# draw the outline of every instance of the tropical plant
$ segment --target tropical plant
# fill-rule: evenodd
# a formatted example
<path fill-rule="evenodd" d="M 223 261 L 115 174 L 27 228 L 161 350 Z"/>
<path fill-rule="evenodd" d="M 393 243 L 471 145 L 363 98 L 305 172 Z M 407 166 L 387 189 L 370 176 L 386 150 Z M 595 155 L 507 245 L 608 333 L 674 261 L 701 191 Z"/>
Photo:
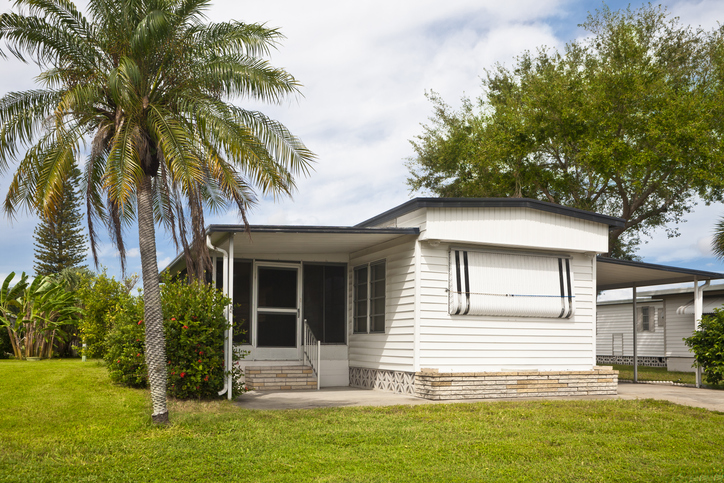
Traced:
<path fill-rule="evenodd" d="M 17 324 L 17 318 L 22 308 L 21 296 L 27 285 L 27 275 L 23 273 L 19 281 L 11 286 L 10 284 L 15 276 L 15 272 L 11 272 L 5 279 L 0 290 L 0 322 L 7 330 L 12 350 L 15 357 L 22 357 L 22 345 L 17 343 L 18 339 L 14 334 L 19 328 Z"/>
<path fill-rule="evenodd" d="M 231 104 L 230 100 L 252 98 L 275 103 L 298 92 L 298 83 L 288 72 L 273 67 L 264 59 L 282 38 L 277 30 L 236 21 L 207 24 L 204 14 L 210 0 L 89 0 L 87 18 L 68 0 L 15 0 L 15 6 L 28 12 L 0 14 L 0 39 L 8 43 L 10 53 L 24 61 L 26 55 L 40 66 L 40 89 L 10 93 L 0 100 L 0 173 L 8 168 L 10 160 L 21 158 L 3 207 L 12 216 L 22 207 L 48 214 L 58 209 L 57 200 L 64 181 L 71 175 L 86 140 L 91 148 L 85 160 L 82 188 L 85 198 L 91 249 L 97 264 L 95 225 L 105 222 L 124 262 L 123 228 L 136 219 L 138 227 L 143 283 L 146 355 L 155 423 L 167 423 L 166 392 L 166 360 L 155 244 L 155 221 L 163 223 L 184 246 L 191 267 L 199 274 L 209 259 L 203 240 L 203 208 L 222 209 L 232 202 L 245 220 L 246 209 L 255 202 L 255 186 L 265 194 L 287 195 L 295 188 L 294 176 L 307 174 L 314 155 L 281 124 L 256 111 L 250 111 Z M 187 213 L 191 218 L 190 229 L 185 222 Z M 22 146 L 31 146 L 23 156 Z"/>
<path fill-rule="evenodd" d="M 51 358 L 56 338 L 65 338 L 67 335 L 62 327 L 76 324 L 81 310 L 76 306 L 74 294 L 65 290 L 62 284 L 55 282 L 52 277 L 37 277 L 28 284 L 27 276 L 23 273 L 19 282 L 9 289 L 14 272 L 3 281 L 2 298 L 4 307 L 0 321 L 7 329 L 10 336 L 15 358 L 40 357 Z"/>

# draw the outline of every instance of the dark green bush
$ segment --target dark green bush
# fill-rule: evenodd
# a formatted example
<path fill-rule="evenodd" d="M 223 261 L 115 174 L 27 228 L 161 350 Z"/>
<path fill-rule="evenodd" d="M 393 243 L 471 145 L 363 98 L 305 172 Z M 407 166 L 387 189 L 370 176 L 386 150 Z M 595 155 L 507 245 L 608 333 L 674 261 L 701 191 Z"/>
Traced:
<path fill-rule="evenodd" d="M 128 291 L 124 284 L 112 277 L 108 277 L 105 271 L 96 275 L 83 274 L 80 278 L 76 292 L 76 296 L 84 310 L 84 316 L 79 324 L 79 335 L 86 344 L 85 353 L 88 357 L 104 357 L 106 353 L 106 338 L 111 325 L 111 319 L 117 309 L 123 302 L 128 295 Z"/>
<path fill-rule="evenodd" d="M 13 354 L 13 350 L 11 345 L 10 338 L 9 334 L 6 327 L 0 325 L 0 359 L 4 359 L 8 358 Z"/>
<path fill-rule="evenodd" d="M 108 333 L 103 345 L 106 350 L 104 357 L 106 361 L 110 377 L 112 381 L 131 387 L 147 387 L 148 383 L 144 352 L 144 336 L 143 313 L 144 306 L 142 298 L 123 294 L 118 300 L 109 321 L 112 326 Z"/>
<path fill-rule="evenodd" d="M 188 284 L 183 280 L 173 280 L 165 279 L 161 289 L 162 304 L 166 342 L 168 395 L 182 399 L 218 397 L 218 392 L 223 388 L 225 372 L 223 353 L 224 333 L 228 324 L 224 316 L 224 307 L 229 303 L 228 299 L 210 285 Z M 107 338 L 107 362 L 112 381 L 134 387 L 146 387 L 147 381 L 143 343 L 144 338 L 143 305 L 140 297 L 133 297 L 133 301 L 119 308 L 112 320 L 113 326 Z M 238 368 L 233 373 L 235 382 L 234 393 L 238 394 L 244 390 L 243 385 L 237 382 L 242 374 Z M 235 362 L 242 358 L 235 354 Z"/>
<path fill-rule="evenodd" d="M 715 314 L 703 317 L 701 323 L 700 330 L 695 331 L 692 336 L 684 339 L 685 343 L 696 356 L 695 367 L 702 367 L 704 376 L 709 384 L 720 384 L 724 379 L 724 310 L 715 309 Z"/>

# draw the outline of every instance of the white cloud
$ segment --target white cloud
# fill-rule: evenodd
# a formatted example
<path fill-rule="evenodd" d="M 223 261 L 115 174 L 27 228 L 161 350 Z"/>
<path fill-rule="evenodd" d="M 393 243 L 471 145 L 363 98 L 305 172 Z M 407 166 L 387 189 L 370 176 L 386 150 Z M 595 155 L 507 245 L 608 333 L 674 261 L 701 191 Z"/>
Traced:
<path fill-rule="evenodd" d="M 292 200 L 264 201 L 248 215 L 253 224 L 281 224 L 348 225 L 357 223 L 409 199 L 404 160 L 413 154 L 409 141 L 417 134 L 433 110 L 424 95 L 426 90 L 435 90 L 449 103 L 456 107 L 464 94 L 474 97 L 481 93 L 480 77 L 497 62 L 513 65 L 515 56 L 543 45 L 559 48 L 581 31 L 575 25 L 585 21 L 585 8 L 597 8 L 601 3 L 582 3 L 571 0 L 514 0 L 502 2 L 418 0 L 346 2 L 328 0 L 252 2 L 214 1 L 208 15 L 212 21 L 235 19 L 250 22 L 266 22 L 287 36 L 271 59 L 271 64 L 285 68 L 303 84 L 301 97 L 274 107 L 241 100 L 237 101 L 246 107 L 259 109 L 288 126 L 319 156 L 311 177 L 298 180 L 298 191 Z M 667 240 L 660 233 L 640 251 L 647 261 L 688 261 L 707 255 L 705 238 L 711 234 L 704 218 L 699 221 L 697 208 L 679 239 Z M 12 227 L 0 221 L 0 272 L 32 270 L 32 218 L 22 218 Z M 723 17 L 724 4 L 711 0 L 698 1 L 675 2 L 671 9 L 685 21 L 712 27 Z M 0 93 L 32 88 L 36 67 L 10 59 L 1 60 Z M 120 274 L 117 254 L 101 227 L 97 227 L 101 240 L 99 255 L 111 274 Z M 138 262 L 137 233 L 131 228 L 126 235 L 129 274 L 140 269 Z M 240 223 L 239 217 L 234 212 L 208 217 L 207 223 Z M 175 252 L 167 236 L 158 228 L 158 251 L 169 253 Z M 7 173 L 0 180 L 0 194 L 4 193 L 10 180 Z M 10 0 L 0 0 L 0 11 L 10 10 Z"/>

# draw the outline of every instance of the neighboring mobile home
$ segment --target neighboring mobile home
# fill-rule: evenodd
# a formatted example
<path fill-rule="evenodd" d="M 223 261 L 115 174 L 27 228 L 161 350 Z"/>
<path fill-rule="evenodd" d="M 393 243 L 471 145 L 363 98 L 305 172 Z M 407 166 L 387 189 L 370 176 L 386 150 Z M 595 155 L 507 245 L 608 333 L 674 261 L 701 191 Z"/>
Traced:
<path fill-rule="evenodd" d="M 602 364 L 625 364 L 629 365 L 633 363 L 633 331 L 634 323 L 637 336 L 638 365 L 655 367 L 666 367 L 672 371 L 694 372 L 693 363 L 695 358 L 682 339 L 691 336 L 696 327 L 695 318 L 694 290 L 690 287 L 641 292 L 637 298 L 636 316 L 634 320 L 632 299 L 599 302 L 597 312 L 597 361 Z M 724 307 L 724 286 L 716 285 L 703 287 L 702 315 L 712 314 L 714 309 Z"/>
<path fill-rule="evenodd" d="M 206 234 L 214 261 L 214 279 L 233 299 L 234 347 L 248 352 L 244 364 L 247 384 L 257 389 L 287 389 L 326 386 L 350 386 L 382 389 L 436 399 L 571 394 L 616 394 L 617 372 L 596 366 L 596 328 L 597 254 L 607 252 L 609 228 L 622 226 L 624 220 L 528 199 L 461 199 L 417 198 L 352 227 L 284 226 L 257 226 L 211 225 Z M 640 267 L 605 265 L 602 275 L 608 285 L 619 285 L 635 278 L 627 269 L 649 273 Z M 181 255 L 167 269 L 176 272 L 184 269 Z"/>

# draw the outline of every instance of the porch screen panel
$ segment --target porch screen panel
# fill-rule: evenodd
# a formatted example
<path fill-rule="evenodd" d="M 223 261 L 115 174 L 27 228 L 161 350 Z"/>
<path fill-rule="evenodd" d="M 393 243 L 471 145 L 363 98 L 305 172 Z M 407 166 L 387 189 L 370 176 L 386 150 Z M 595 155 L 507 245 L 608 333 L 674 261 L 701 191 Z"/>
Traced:
<path fill-rule="evenodd" d="M 467 250 L 454 250 L 450 251 L 450 266 L 449 313 L 453 315 L 476 315 L 569 318 L 574 314 L 573 277 L 570 259 L 562 257 L 523 255 Z"/>

